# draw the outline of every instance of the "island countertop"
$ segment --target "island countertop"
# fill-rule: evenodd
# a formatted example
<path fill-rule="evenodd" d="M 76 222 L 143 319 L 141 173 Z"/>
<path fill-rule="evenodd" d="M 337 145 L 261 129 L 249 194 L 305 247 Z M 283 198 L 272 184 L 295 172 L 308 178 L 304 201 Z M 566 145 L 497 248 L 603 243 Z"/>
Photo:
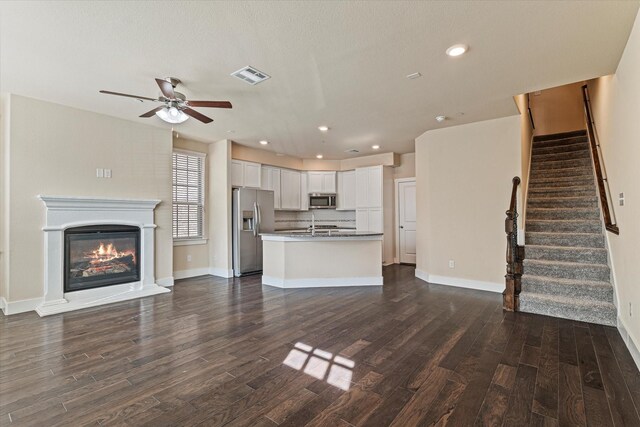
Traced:
<path fill-rule="evenodd" d="M 329 231 L 324 230 L 320 231 L 316 231 L 314 235 L 310 231 L 306 232 L 295 232 L 290 231 L 261 233 L 262 239 L 264 241 L 300 240 L 309 241 L 311 240 L 344 239 L 376 238 L 376 240 L 382 237 L 383 233 L 367 231 Z"/>

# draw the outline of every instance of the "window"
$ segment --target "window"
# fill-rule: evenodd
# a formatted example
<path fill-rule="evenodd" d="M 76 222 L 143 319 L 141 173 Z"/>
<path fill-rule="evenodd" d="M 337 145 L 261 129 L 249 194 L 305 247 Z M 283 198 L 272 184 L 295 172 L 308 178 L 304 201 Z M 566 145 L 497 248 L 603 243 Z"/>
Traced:
<path fill-rule="evenodd" d="M 174 151 L 173 156 L 173 239 L 178 240 L 187 240 L 204 239 L 204 166 L 205 154 L 185 151 Z"/>

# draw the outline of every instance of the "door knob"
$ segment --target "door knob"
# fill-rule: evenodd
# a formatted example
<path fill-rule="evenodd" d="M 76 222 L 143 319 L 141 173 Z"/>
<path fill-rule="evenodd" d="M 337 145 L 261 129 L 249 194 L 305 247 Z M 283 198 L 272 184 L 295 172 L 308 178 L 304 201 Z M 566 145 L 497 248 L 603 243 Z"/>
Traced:
<path fill-rule="evenodd" d="M 403 229 L 404 227 L 401 225 L 399 228 Z"/>

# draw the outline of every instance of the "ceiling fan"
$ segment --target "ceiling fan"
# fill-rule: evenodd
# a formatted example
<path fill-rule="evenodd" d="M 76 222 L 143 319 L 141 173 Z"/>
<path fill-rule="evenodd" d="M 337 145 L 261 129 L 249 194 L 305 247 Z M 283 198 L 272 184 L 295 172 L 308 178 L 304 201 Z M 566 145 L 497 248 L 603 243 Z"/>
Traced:
<path fill-rule="evenodd" d="M 161 102 L 163 105 L 158 107 L 139 116 L 143 118 L 148 118 L 156 115 L 166 122 L 174 124 L 181 123 L 192 117 L 206 124 L 212 122 L 213 120 L 190 107 L 225 108 L 232 108 L 231 102 L 225 101 L 191 101 L 186 99 L 185 95 L 179 92 L 175 91 L 176 86 L 182 82 L 178 78 L 169 77 L 164 79 L 154 79 L 159 87 L 162 94 L 158 99 L 103 90 L 99 90 L 100 93 L 133 98 L 143 101 Z"/>

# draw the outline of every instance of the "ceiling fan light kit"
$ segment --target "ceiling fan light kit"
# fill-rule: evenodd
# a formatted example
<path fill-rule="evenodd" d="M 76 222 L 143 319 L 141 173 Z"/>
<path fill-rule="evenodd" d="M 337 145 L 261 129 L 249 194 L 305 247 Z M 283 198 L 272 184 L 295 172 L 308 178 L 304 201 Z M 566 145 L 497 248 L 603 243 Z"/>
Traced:
<path fill-rule="evenodd" d="M 139 116 L 143 118 L 148 118 L 155 115 L 164 121 L 171 124 L 179 124 L 185 122 L 190 116 L 206 124 L 212 122 L 213 120 L 190 107 L 219 108 L 232 108 L 231 102 L 225 101 L 190 101 L 186 99 L 185 95 L 174 90 L 181 82 L 178 78 L 169 77 L 164 79 L 155 79 L 162 93 L 158 99 L 116 92 L 101 90 L 100 93 L 133 98 L 143 101 L 161 102 L 165 105 L 158 107 Z"/>

